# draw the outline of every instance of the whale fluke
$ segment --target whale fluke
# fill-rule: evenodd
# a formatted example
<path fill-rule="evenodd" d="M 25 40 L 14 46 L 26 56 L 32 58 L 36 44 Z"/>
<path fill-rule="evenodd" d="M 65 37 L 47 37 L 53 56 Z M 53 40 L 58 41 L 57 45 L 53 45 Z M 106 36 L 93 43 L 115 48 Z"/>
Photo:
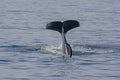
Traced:
<path fill-rule="evenodd" d="M 66 33 L 70 30 L 72 29 L 80 26 L 79 22 L 75 20 L 68 20 L 63 22 L 59 21 L 54 21 L 47 24 L 46 28 L 49 29 L 57 31 L 61 33 L 62 33 L 62 27 L 64 29 L 64 33 Z"/>
<path fill-rule="evenodd" d="M 54 21 L 49 23 L 48 23 L 46 27 L 46 29 L 49 29 L 57 31 L 61 33 L 62 31 L 62 27 L 63 23 L 59 21 Z"/>
<path fill-rule="evenodd" d="M 71 58 L 72 56 L 72 48 L 71 47 L 67 42 L 65 35 L 68 31 L 72 29 L 80 26 L 79 22 L 75 20 L 67 20 L 63 22 L 59 21 L 54 21 L 47 24 L 46 29 L 54 30 L 60 32 L 62 37 L 62 50 L 64 54 L 66 54 L 70 55 Z"/>

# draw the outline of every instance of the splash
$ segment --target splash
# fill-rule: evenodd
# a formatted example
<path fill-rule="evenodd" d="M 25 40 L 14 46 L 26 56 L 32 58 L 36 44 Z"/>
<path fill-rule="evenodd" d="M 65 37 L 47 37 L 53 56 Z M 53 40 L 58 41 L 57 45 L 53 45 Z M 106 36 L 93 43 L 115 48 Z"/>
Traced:
<path fill-rule="evenodd" d="M 117 52 L 117 50 L 110 47 L 111 46 L 99 45 L 81 45 L 76 44 L 72 45 L 73 50 L 76 51 L 83 53 L 112 53 Z"/>
<path fill-rule="evenodd" d="M 76 55 L 84 54 L 104 54 L 115 53 L 119 52 L 119 50 L 115 48 L 111 47 L 113 46 L 98 45 L 84 45 L 74 44 L 71 46 L 73 51 L 73 55 L 74 55 L 78 54 Z M 49 46 L 48 45 L 44 47 L 45 49 L 44 50 L 49 52 L 55 55 L 59 55 L 66 56 L 62 53 L 62 49 L 61 45 L 57 46 L 53 45 Z"/>
<path fill-rule="evenodd" d="M 45 48 L 45 50 L 52 53 L 53 54 L 63 56 L 65 55 L 62 53 L 62 49 L 61 45 L 59 46 L 51 45 L 53 46 L 47 45 Z"/>

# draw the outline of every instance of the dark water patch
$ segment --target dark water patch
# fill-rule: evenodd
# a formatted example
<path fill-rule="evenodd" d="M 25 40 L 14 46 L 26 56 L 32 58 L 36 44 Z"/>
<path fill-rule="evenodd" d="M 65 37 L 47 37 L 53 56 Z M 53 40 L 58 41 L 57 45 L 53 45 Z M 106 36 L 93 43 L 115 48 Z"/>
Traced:
<path fill-rule="evenodd" d="M 12 62 L 9 60 L 0 60 L 0 62 Z"/>
<path fill-rule="evenodd" d="M 82 63 L 78 64 L 83 66 L 84 65 L 96 65 L 101 63 L 97 63 L 87 62 L 86 63 Z"/>
<path fill-rule="evenodd" d="M 120 76 L 105 76 L 108 77 L 119 78 L 120 78 Z"/>
<path fill-rule="evenodd" d="M 0 64 L 7 64 L 15 62 L 13 60 L 1 59 L 0 60 Z"/>
<path fill-rule="evenodd" d="M 41 47 L 31 46 L 27 46 L 15 45 L 12 45 L 8 46 L 0 46 L 1 51 L 6 52 L 17 52 L 26 53 L 39 52 L 41 49 Z"/>

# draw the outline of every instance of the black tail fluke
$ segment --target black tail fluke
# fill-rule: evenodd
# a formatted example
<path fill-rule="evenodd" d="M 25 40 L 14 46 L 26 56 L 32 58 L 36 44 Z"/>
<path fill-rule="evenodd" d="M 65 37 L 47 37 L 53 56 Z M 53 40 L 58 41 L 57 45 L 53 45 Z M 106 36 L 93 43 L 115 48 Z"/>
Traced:
<path fill-rule="evenodd" d="M 75 20 L 68 20 L 63 22 L 59 21 L 54 21 L 47 24 L 46 28 L 49 29 L 57 31 L 61 33 L 62 33 L 62 27 L 64 29 L 64 33 L 66 33 L 70 30 L 72 29 L 80 26 L 79 22 Z"/>
<path fill-rule="evenodd" d="M 49 29 L 57 31 L 61 33 L 62 31 L 62 27 L 63 23 L 59 21 L 54 21 L 49 23 L 48 23 L 46 27 L 46 29 Z"/>
<path fill-rule="evenodd" d="M 66 20 L 68 21 L 64 21 L 63 24 L 64 32 L 66 33 L 70 30 L 72 29 L 80 26 L 79 22 L 75 20 Z"/>

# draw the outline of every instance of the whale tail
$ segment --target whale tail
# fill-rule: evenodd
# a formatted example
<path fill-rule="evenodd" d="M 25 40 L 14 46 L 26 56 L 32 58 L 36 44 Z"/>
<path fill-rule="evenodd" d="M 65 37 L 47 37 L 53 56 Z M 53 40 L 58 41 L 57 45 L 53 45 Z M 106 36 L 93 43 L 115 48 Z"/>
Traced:
<path fill-rule="evenodd" d="M 65 35 L 68 31 L 72 29 L 80 26 L 79 22 L 75 20 L 68 20 L 63 22 L 59 21 L 54 21 L 47 24 L 46 29 L 54 30 L 60 32 L 62 36 L 62 43 L 63 47 L 62 45 L 63 49 L 63 53 L 66 54 L 70 55 L 71 58 L 72 56 L 72 48 L 71 47 L 67 42 Z"/>
<path fill-rule="evenodd" d="M 75 20 L 68 20 L 63 22 L 59 21 L 54 21 L 47 24 L 46 28 L 49 29 L 57 31 L 61 33 L 62 33 L 62 27 L 64 29 L 64 33 L 66 33 L 70 30 L 72 29 L 80 26 L 79 22 Z"/>

